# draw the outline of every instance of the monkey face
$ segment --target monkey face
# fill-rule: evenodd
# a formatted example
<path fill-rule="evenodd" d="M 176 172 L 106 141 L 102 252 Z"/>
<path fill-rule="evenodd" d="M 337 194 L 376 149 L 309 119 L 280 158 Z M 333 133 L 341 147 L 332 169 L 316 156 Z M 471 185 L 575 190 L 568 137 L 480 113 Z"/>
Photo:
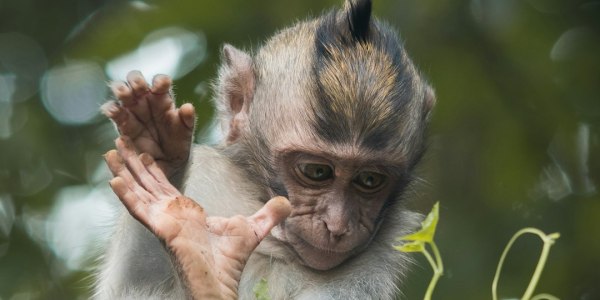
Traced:
<path fill-rule="evenodd" d="M 362 161 L 353 155 L 344 157 L 328 153 L 292 152 L 282 155 L 281 162 L 284 168 L 280 170 L 292 207 L 292 213 L 281 225 L 284 240 L 298 256 L 301 262 L 309 267 L 320 270 L 327 270 L 333 268 L 352 256 L 358 253 L 367 246 L 376 232 L 383 206 L 393 193 L 398 178 L 397 171 L 388 164 L 380 164 L 374 161 Z"/>
<path fill-rule="evenodd" d="M 434 93 L 412 63 L 395 33 L 383 24 L 366 20 L 358 31 L 357 16 L 370 16 L 368 9 L 358 15 L 348 11 L 333 12 L 313 22 L 302 23 L 275 36 L 253 57 L 225 49 L 225 66 L 220 70 L 221 82 L 219 93 L 225 101 L 218 106 L 223 113 L 224 128 L 228 128 L 228 143 L 240 143 L 239 149 L 232 148 L 232 153 L 245 154 L 237 159 L 242 162 L 254 181 L 268 188 L 267 194 L 288 196 L 292 206 L 291 215 L 278 228 L 276 235 L 293 250 L 304 265 L 320 270 L 332 269 L 367 247 L 376 234 L 388 205 L 399 198 L 424 150 L 426 122 L 435 101 Z"/>

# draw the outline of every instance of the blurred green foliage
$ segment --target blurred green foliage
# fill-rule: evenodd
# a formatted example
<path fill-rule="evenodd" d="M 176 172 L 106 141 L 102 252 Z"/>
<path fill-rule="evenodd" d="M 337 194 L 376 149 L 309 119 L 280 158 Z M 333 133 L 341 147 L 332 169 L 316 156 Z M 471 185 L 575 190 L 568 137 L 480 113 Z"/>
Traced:
<path fill-rule="evenodd" d="M 600 172 L 600 1 L 576 0 L 374 0 L 374 14 L 398 28 L 413 59 L 436 88 L 438 101 L 433 119 L 430 150 L 420 170 L 421 181 L 411 193 L 416 208 L 427 212 L 435 199 L 441 200 L 440 210 L 444 216 L 438 227 L 438 244 L 444 255 L 446 271 L 435 292 L 442 299 L 487 299 L 496 263 L 506 241 L 517 229 L 531 225 L 547 232 L 561 231 L 561 242 L 555 245 L 538 287 L 563 299 L 600 299 L 600 198 L 597 191 Z M 88 119 L 75 104 L 53 103 L 54 95 L 89 89 L 84 76 L 61 77 L 50 82 L 49 74 L 81 74 L 64 72 L 61 68 L 78 61 L 77 67 L 98 65 L 105 73 L 110 62 L 137 49 L 150 33 L 167 27 L 182 29 L 201 37 L 206 41 L 205 57 L 199 65 L 176 80 L 178 100 L 195 103 L 202 127 L 209 123 L 212 113 L 209 86 L 217 69 L 220 47 L 226 42 L 251 50 L 279 29 L 342 2 L 329 0 L 282 1 L 228 0 L 218 1 L 20 0 L 0 0 L 0 299 L 88 299 L 91 269 L 98 252 L 90 250 L 81 263 L 72 263 L 64 252 L 89 249 L 60 244 L 68 230 L 88 235 L 86 228 L 55 227 L 67 216 L 101 214 L 83 207 L 65 215 L 59 212 L 78 203 L 93 203 L 95 191 L 104 191 L 108 175 L 103 173 L 101 155 L 111 148 L 115 134 L 108 122 L 99 115 Z M 500 288 L 501 297 L 520 296 L 534 267 L 539 245 L 519 240 L 509 257 Z M 406 299 L 419 299 L 429 279 L 425 260 L 420 260 L 403 290 Z M 82 118 L 68 121 L 70 109 Z M 63 83 L 48 90 L 49 82 Z"/>

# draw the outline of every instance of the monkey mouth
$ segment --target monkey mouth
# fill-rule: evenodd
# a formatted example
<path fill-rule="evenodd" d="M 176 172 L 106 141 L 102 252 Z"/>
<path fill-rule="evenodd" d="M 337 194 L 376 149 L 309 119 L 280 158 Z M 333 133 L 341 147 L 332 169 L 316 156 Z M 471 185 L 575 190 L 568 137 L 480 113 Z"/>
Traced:
<path fill-rule="evenodd" d="M 297 256 L 301 262 L 306 266 L 314 269 L 323 271 L 331 269 L 337 266 L 346 260 L 354 254 L 354 249 L 347 251 L 342 251 L 334 249 L 321 247 L 313 244 L 296 234 L 288 232 L 286 235 L 287 237 L 288 243 L 291 249 Z"/>
<path fill-rule="evenodd" d="M 347 251 L 342 251 L 334 249 L 321 247 L 310 242 L 300 237 L 298 237 L 301 243 L 303 243 L 305 247 L 306 246 L 313 248 L 319 251 L 328 252 L 330 253 L 342 255 L 347 254 L 352 252 L 352 249 Z"/>

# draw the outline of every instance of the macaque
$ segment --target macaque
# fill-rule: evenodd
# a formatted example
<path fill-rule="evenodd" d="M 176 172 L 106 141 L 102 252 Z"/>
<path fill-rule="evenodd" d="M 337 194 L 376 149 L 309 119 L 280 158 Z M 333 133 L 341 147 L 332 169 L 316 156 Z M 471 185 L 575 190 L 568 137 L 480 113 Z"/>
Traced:
<path fill-rule="evenodd" d="M 421 217 L 405 207 L 404 194 L 412 182 L 414 170 L 425 149 L 426 128 L 435 100 L 434 92 L 411 61 L 394 31 L 371 16 L 371 0 L 347 0 L 343 8 L 330 11 L 315 19 L 300 22 L 276 34 L 252 55 L 228 45 L 224 45 L 215 93 L 216 112 L 224 138 L 217 146 L 192 145 L 195 114 L 191 104 L 175 107 L 171 91 L 172 82 L 167 76 L 157 75 L 149 85 L 139 72 L 130 72 L 125 82 L 113 82 L 111 86 L 117 100 L 103 105 L 103 111 L 116 125 L 121 136 L 117 141 L 118 154 L 114 151 L 107 154 L 108 165 L 118 179 L 111 181 L 114 190 L 137 220 L 125 212 L 118 223 L 97 276 L 95 294 L 96 299 L 185 299 L 195 283 L 181 276 L 185 262 L 174 259 L 165 237 L 158 234 L 163 228 L 139 217 L 123 198 L 129 189 L 139 197 L 148 193 L 183 207 L 193 207 L 177 199 L 193 199 L 204 209 L 202 217 L 231 218 L 241 214 L 248 223 L 267 209 L 272 228 L 248 258 L 237 283 L 237 298 L 254 299 L 254 286 L 265 278 L 271 299 L 395 299 L 400 292 L 400 285 L 408 270 L 410 257 L 391 248 L 395 238 L 413 231 Z M 280 223 L 287 213 L 286 209 L 274 210 L 268 200 L 279 196 L 289 199 L 289 216 Z M 157 181 L 143 181 L 143 172 L 150 172 Z"/>

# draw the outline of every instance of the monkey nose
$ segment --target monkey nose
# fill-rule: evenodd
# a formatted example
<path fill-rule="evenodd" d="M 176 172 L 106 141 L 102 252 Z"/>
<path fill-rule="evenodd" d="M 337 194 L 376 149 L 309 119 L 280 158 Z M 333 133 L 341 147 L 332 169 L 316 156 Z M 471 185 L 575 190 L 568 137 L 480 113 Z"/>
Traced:
<path fill-rule="evenodd" d="M 325 227 L 332 237 L 338 239 L 347 234 L 350 230 L 348 222 L 344 222 L 343 220 L 329 220 L 331 221 L 324 220 Z"/>

